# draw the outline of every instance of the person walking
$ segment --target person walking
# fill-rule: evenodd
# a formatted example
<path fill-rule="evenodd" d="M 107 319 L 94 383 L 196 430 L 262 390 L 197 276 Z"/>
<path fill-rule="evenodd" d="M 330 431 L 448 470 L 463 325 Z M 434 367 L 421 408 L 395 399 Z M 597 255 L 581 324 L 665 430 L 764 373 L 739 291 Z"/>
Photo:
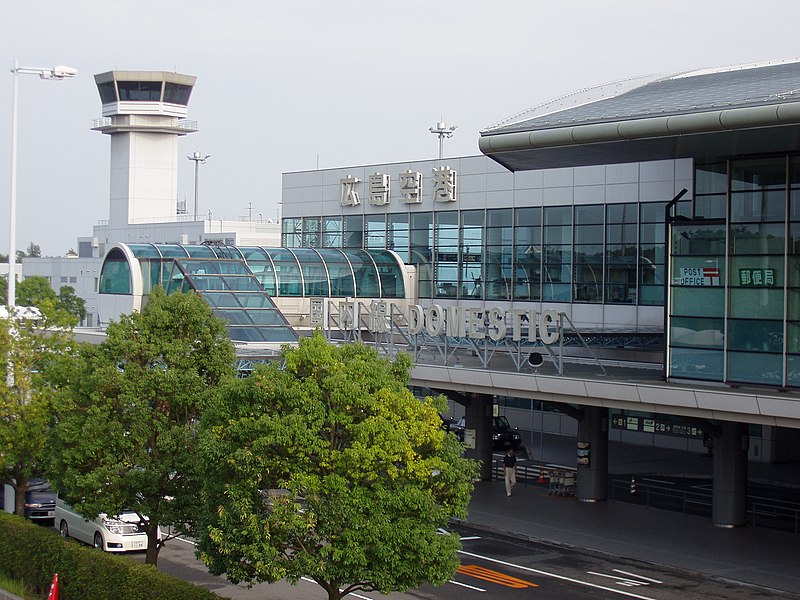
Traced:
<path fill-rule="evenodd" d="M 512 492 L 512 489 L 516 483 L 516 456 L 513 447 L 509 447 L 507 452 L 503 459 L 504 467 L 505 486 L 507 492 L 507 496 L 511 496 Z"/>

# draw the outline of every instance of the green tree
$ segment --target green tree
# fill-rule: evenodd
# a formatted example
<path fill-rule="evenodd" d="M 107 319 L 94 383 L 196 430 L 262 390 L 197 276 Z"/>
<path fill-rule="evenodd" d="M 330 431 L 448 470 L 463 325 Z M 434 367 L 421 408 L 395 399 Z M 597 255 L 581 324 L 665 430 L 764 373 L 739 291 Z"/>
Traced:
<path fill-rule="evenodd" d="M 0 378 L 0 479 L 15 489 L 15 512 L 23 514 L 25 497 L 30 479 L 43 474 L 48 455 L 47 440 L 56 399 L 54 383 L 62 367 L 70 362 L 71 332 L 61 324 L 44 317 L 36 321 L 10 318 L 0 319 Z"/>
<path fill-rule="evenodd" d="M 476 464 L 462 457 L 463 448 L 453 434 L 443 431 L 439 413 L 444 407 L 444 398 L 417 400 L 407 388 L 411 360 L 403 353 L 391 362 L 363 344 L 330 345 L 319 332 L 282 351 L 286 364 L 261 367 L 250 378 L 229 383 L 201 420 L 200 458 L 203 472 L 205 507 L 198 533 L 198 554 L 213 574 L 226 573 L 229 581 L 296 581 L 309 576 L 325 589 L 331 600 L 359 590 L 386 593 L 418 586 L 421 582 L 444 583 L 458 566 L 459 538 L 439 532 L 453 516 L 464 516 L 473 486 Z"/>
<path fill-rule="evenodd" d="M 31 241 L 27 249 L 27 256 L 33 258 L 41 258 L 41 247 L 37 244 Z"/>
<path fill-rule="evenodd" d="M 196 422 L 213 388 L 234 374 L 234 351 L 223 322 L 213 315 L 207 303 L 195 292 L 166 295 L 162 288 L 155 288 L 144 309 L 107 326 L 107 339 L 98 346 L 84 347 L 64 387 L 51 442 L 53 456 L 47 476 L 59 493 L 83 515 L 93 518 L 100 513 L 117 514 L 125 507 L 137 512 L 148 535 L 147 564 L 157 564 L 159 551 L 166 540 L 158 541 L 159 526 L 173 525 L 178 532 L 189 532 L 196 513 L 199 489 L 192 456 L 196 438 Z"/>
<path fill-rule="evenodd" d="M 62 286 L 58 295 L 52 288 L 47 278 L 40 276 L 30 276 L 16 284 L 16 304 L 20 306 L 35 306 L 52 320 L 63 325 L 73 327 L 86 317 L 85 300 L 75 295 L 74 290 L 71 286 Z M 7 296 L 7 287 L 4 291 Z"/>
<path fill-rule="evenodd" d="M 84 299 L 75 294 L 75 289 L 71 286 L 61 286 L 56 305 L 56 309 L 74 317 L 78 323 L 82 322 L 86 317 L 86 304 Z"/>

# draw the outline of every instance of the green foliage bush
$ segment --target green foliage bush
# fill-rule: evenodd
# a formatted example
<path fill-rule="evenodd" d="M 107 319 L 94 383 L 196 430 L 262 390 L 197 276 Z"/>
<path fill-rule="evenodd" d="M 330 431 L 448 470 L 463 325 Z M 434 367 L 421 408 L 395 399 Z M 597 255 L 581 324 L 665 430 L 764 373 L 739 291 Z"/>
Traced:
<path fill-rule="evenodd" d="M 41 527 L 14 515 L 0 512 L 0 570 L 12 578 L 23 582 L 44 597 L 55 573 L 59 574 L 59 600 L 84 600 L 88 598 L 108 598 L 146 600 L 210 600 L 220 598 L 215 594 L 161 572 L 154 566 L 141 564 L 125 558 L 105 553 L 73 541 L 63 540 L 54 530 Z"/>

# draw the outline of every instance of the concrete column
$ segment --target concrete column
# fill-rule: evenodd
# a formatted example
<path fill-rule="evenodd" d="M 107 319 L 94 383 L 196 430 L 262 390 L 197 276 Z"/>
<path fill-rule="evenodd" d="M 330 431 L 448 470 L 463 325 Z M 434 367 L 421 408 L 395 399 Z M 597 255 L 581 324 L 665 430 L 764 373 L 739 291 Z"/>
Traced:
<path fill-rule="evenodd" d="M 722 421 L 720 425 L 721 434 L 713 438 L 713 478 L 712 521 L 715 526 L 724 527 L 733 527 L 746 525 L 746 504 L 748 469 L 747 455 L 748 449 L 748 438 L 746 424 Z"/>
<path fill-rule="evenodd" d="M 465 393 L 469 400 L 465 409 L 465 421 L 466 429 L 471 429 L 475 431 L 475 448 L 466 448 L 465 457 L 481 461 L 480 476 L 483 481 L 490 481 L 492 477 L 492 444 L 493 422 L 492 414 L 493 398 L 489 394 Z"/>
<path fill-rule="evenodd" d="M 602 501 L 607 499 L 608 461 L 608 414 L 605 408 L 588 406 L 583 408 L 583 416 L 578 425 L 577 451 L 578 455 L 576 496 L 579 501 L 588 502 Z"/>

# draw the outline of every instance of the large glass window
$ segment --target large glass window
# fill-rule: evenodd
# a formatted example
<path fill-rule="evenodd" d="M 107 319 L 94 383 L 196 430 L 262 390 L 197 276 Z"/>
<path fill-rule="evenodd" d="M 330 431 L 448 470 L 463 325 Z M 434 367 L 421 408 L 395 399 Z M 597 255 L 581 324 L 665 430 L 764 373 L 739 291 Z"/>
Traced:
<path fill-rule="evenodd" d="M 99 293 L 104 294 L 121 294 L 130 295 L 132 291 L 131 273 L 130 266 L 124 254 L 119 249 L 113 249 L 107 256 L 104 262 L 101 273 L 99 287 Z"/>
<path fill-rule="evenodd" d="M 483 244 L 485 212 L 481 211 L 465 211 L 461 213 L 461 219 L 460 268 L 458 285 L 460 286 L 460 297 L 468 299 L 482 299 L 485 282 L 483 267 L 484 248 Z"/>
<path fill-rule="evenodd" d="M 324 217 L 322 221 L 323 227 L 322 247 L 327 248 L 342 248 L 342 230 L 343 222 L 341 217 Z"/>
<path fill-rule="evenodd" d="M 457 298 L 459 276 L 459 233 L 458 212 L 452 211 L 435 213 L 435 235 L 434 239 L 435 255 L 434 269 L 435 297 L 448 298 Z"/>
<path fill-rule="evenodd" d="M 386 219 L 384 215 L 368 215 L 365 219 L 366 241 L 365 247 L 372 249 L 385 249 L 387 244 Z"/>
<path fill-rule="evenodd" d="M 514 257 L 513 298 L 520 300 L 541 300 L 541 293 L 543 248 L 542 239 L 542 208 L 520 208 L 515 210 L 514 217 L 515 221 L 514 236 Z"/>
<path fill-rule="evenodd" d="M 575 206 L 574 219 L 574 270 L 573 299 L 577 302 L 601 303 L 603 299 L 604 279 L 604 217 L 605 209 L 603 205 Z"/>
<path fill-rule="evenodd" d="M 485 271 L 485 299 L 490 300 L 511 300 L 513 274 L 512 270 L 513 250 L 513 218 L 511 209 L 493 209 L 487 211 Z"/>
<path fill-rule="evenodd" d="M 164 90 L 164 102 L 185 106 L 188 105 L 189 98 L 192 90 L 191 86 L 181 84 L 166 82 Z"/>
<path fill-rule="evenodd" d="M 343 248 L 359 249 L 363 248 L 364 224 L 364 219 L 362 215 L 352 215 L 344 217 L 343 225 Z"/>
<path fill-rule="evenodd" d="M 320 223 L 320 217 L 305 217 L 302 222 L 303 238 L 302 247 L 307 248 L 317 248 L 321 246 Z"/>
<path fill-rule="evenodd" d="M 406 212 L 399 214 L 392 214 L 388 215 L 387 224 L 387 248 L 396 252 L 405 262 L 409 262 L 409 243 L 410 239 L 409 232 L 409 216 Z"/>
<path fill-rule="evenodd" d="M 547 301 L 570 302 L 572 297 L 571 293 L 572 271 L 572 207 L 568 206 L 545 207 L 543 233 L 544 245 L 542 275 L 542 298 Z"/>
<path fill-rule="evenodd" d="M 433 213 L 428 212 L 424 213 L 412 213 L 410 225 L 410 261 L 417 267 L 418 293 L 420 298 L 432 298 L 433 292 Z"/>
<path fill-rule="evenodd" d="M 282 245 L 285 247 L 302 247 L 302 219 L 298 218 L 284 218 L 282 221 Z"/>

